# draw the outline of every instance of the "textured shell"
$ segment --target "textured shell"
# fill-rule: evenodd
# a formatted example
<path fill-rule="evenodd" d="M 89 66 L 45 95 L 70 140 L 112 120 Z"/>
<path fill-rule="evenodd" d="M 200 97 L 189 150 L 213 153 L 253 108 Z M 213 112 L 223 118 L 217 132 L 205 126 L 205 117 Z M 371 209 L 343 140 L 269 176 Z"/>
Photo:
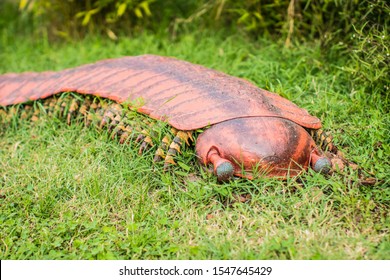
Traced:
<path fill-rule="evenodd" d="M 296 176 L 309 166 L 312 152 L 316 150 L 316 146 L 313 140 L 305 129 L 297 124 L 289 120 L 281 118 L 265 117 L 253 117 L 249 118 L 240 118 L 216 124 L 209 128 L 199 135 L 196 144 L 196 151 L 199 159 L 204 165 L 208 164 L 210 147 L 216 149 L 221 157 L 230 161 L 234 168 L 234 175 L 249 178 L 253 178 L 252 171 L 255 169 L 267 176 L 285 177 L 290 176 Z"/>
<path fill-rule="evenodd" d="M 170 125 L 181 130 L 193 130 L 232 119 L 247 117 L 261 117 L 268 116 L 285 118 L 307 128 L 316 129 L 322 127 L 319 119 L 311 115 L 305 110 L 278 95 L 259 88 L 247 81 L 198 65 L 172 58 L 152 55 L 139 56 L 105 60 L 99 62 L 57 72 L 6 74 L 0 76 L 0 105 L 5 106 L 48 97 L 56 93 L 67 91 L 72 91 L 84 94 L 91 94 L 113 100 L 122 103 L 141 99 L 141 106 L 137 109 L 153 118 L 168 121 Z"/>

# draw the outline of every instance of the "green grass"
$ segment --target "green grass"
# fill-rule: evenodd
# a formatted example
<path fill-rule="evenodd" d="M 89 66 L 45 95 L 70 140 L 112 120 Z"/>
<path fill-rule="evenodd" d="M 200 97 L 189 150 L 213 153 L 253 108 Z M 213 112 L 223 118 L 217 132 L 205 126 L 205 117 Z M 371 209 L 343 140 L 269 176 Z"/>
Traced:
<path fill-rule="evenodd" d="M 106 133 L 77 124 L 69 126 L 57 119 L 43 118 L 35 124 L 20 121 L 0 126 L 0 259 L 390 259 L 389 222 L 390 183 L 389 116 L 389 100 L 354 86 L 344 68 L 349 64 L 336 49 L 328 55 L 322 54 L 318 44 L 309 43 L 285 49 L 278 43 L 265 40 L 251 41 L 234 34 L 205 32 L 188 34 L 172 40 L 161 35 L 145 34 L 132 38 L 121 38 L 116 42 L 93 36 L 79 42 L 50 43 L 45 38 L 33 39 L 28 36 L 12 36 L 12 30 L 3 29 L 0 48 L 0 73 L 28 71 L 58 70 L 106 58 L 149 53 L 173 56 L 220 70 L 252 81 L 260 87 L 279 93 L 322 119 L 324 127 L 334 135 L 335 141 L 348 158 L 375 175 L 379 182 L 374 186 L 363 186 L 358 183 L 357 171 L 346 170 L 343 175 L 324 176 L 310 171 L 300 177 L 283 181 L 261 178 L 252 181 L 241 179 L 218 185 L 215 177 L 204 170 L 196 163 L 193 149 L 187 151 L 178 159 L 191 169 L 186 170 L 177 165 L 172 172 L 164 173 L 161 166 L 152 166 L 153 152 L 139 156 L 136 148 L 112 141 Z"/>

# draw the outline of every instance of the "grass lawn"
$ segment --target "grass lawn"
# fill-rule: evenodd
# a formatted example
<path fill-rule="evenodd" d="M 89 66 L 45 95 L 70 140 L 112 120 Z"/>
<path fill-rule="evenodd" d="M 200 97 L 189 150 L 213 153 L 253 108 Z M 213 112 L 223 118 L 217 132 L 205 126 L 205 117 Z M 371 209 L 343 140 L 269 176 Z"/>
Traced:
<path fill-rule="evenodd" d="M 112 141 L 106 133 L 78 124 L 67 125 L 59 120 L 46 117 L 34 124 L 20 121 L 0 126 L 0 259 L 386 259 L 390 259 L 389 214 L 390 190 L 389 101 L 353 84 L 349 75 L 344 69 L 349 66 L 347 60 L 334 49 L 332 54 L 323 55 L 317 43 L 306 43 L 286 50 L 280 43 L 265 40 L 251 41 L 237 34 L 207 32 L 189 33 L 173 40 L 160 35 L 146 34 L 131 38 L 120 38 L 115 42 L 97 36 L 73 43 L 50 43 L 44 39 L 33 39 L 28 36 L 15 36 L 4 28 L 0 48 L 0 73 L 30 71 L 57 70 L 107 58 L 149 53 L 172 56 L 251 80 L 258 86 L 280 94 L 322 119 L 324 127 L 333 134 L 336 144 L 348 158 L 375 175 L 379 182 L 374 186 L 359 185 L 357 171 L 345 170 L 343 175 L 324 176 L 310 171 L 298 178 L 283 181 L 261 178 L 252 181 L 241 179 L 218 185 L 215 176 L 206 172 L 197 164 L 193 149 L 186 150 L 180 157 L 181 166 L 176 166 L 172 172 L 164 173 L 160 167 L 152 165 L 153 151 L 140 157 L 136 148 Z"/>

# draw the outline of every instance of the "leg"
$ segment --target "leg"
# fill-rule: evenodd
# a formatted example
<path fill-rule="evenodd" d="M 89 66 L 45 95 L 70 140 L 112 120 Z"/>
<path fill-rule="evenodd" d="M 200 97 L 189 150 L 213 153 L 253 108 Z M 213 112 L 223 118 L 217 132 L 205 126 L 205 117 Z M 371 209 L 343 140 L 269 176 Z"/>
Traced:
<path fill-rule="evenodd" d="M 38 106 L 33 106 L 33 113 L 31 117 L 31 121 L 34 122 L 38 121 L 39 120 L 40 112 L 40 108 L 39 110 Z"/>
<path fill-rule="evenodd" d="M 108 103 L 102 103 L 98 98 L 94 98 L 90 106 L 88 114 L 86 118 L 86 126 L 88 126 L 92 123 L 99 124 L 99 126 L 101 122 L 105 111 L 108 105 L 106 104 Z"/>
<path fill-rule="evenodd" d="M 88 121 L 88 116 L 91 104 L 91 102 L 90 98 L 86 97 L 84 100 L 84 101 L 80 107 L 79 112 L 83 117 L 84 124 L 87 126 L 88 124 L 87 119 Z"/>
<path fill-rule="evenodd" d="M 216 148 L 212 148 L 209 152 L 207 156 L 208 157 L 208 161 L 212 164 L 214 168 L 214 172 L 217 177 L 218 181 L 222 182 L 230 180 L 233 176 L 234 172 L 234 168 L 231 162 L 229 160 L 221 158 Z"/>
<path fill-rule="evenodd" d="M 312 167 L 314 171 L 324 174 L 328 174 L 331 171 L 332 165 L 331 161 L 325 156 L 318 154 L 320 153 L 316 150 L 314 150 L 311 155 L 311 159 L 310 162 Z"/>
<path fill-rule="evenodd" d="M 321 129 L 316 129 L 318 130 L 310 130 L 310 134 L 319 148 L 324 151 L 337 152 L 337 148 L 334 146 L 333 141 L 333 136 Z"/>
<path fill-rule="evenodd" d="M 71 119 L 75 117 L 77 114 L 79 107 L 79 105 L 80 101 L 78 99 L 74 98 L 73 98 L 70 104 L 69 110 L 67 116 L 67 124 L 69 125 L 71 123 Z"/>
<path fill-rule="evenodd" d="M 115 103 L 108 105 L 104 113 L 101 121 L 100 126 L 102 128 L 108 124 L 110 124 L 109 126 L 109 130 L 112 130 L 114 125 L 118 124 L 123 115 L 122 108 L 119 104 Z"/>
<path fill-rule="evenodd" d="M 174 157 L 178 154 L 176 153 L 180 153 L 181 147 L 183 142 L 187 144 L 189 147 L 190 143 L 189 140 L 193 141 L 192 135 L 192 131 L 178 131 L 175 136 L 173 140 L 169 146 L 169 148 L 165 157 L 164 166 L 164 170 L 168 169 L 170 165 L 175 164 Z M 174 131 L 176 131 L 175 128 Z"/>
<path fill-rule="evenodd" d="M 141 142 L 141 144 L 138 153 L 140 155 L 146 150 L 150 147 L 154 146 L 153 145 L 153 141 L 151 136 L 149 135 L 152 134 L 148 131 L 144 129 L 145 130 L 142 130 L 140 135 L 137 137 L 136 141 L 137 143 Z"/>
<path fill-rule="evenodd" d="M 33 111 L 32 106 L 28 105 L 24 105 L 26 106 L 23 106 L 20 114 L 20 118 L 21 120 L 25 120 L 30 119 L 32 112 Z"/>
<path fill-rule="evenodd" d="M 171 137 L 170 139 L 169 135 L 166 135 L 162 140 L 162 141 L 159 147 L 157 148 L 154 159 L 152 160 L 155 162 L 159 162 L 163 159 L 165 158 L 165 152 L 168 148 L 171 142 Z"/>

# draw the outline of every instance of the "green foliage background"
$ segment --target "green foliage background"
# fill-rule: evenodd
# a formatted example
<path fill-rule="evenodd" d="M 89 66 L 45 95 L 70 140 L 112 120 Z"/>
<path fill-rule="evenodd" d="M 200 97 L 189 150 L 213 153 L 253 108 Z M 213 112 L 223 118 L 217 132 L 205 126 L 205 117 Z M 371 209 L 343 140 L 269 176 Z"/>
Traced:
<path fill-rule="evenodd" d="M 32 20 L 32 31 L 56 39 L 60 38 L 68 40 L 78 39 L 92 32 L 106 35 L 113 40 L 117 40 L 119 36 L 130 36 L 144 31 L 165 33 L 174 38 L 183 31 L 205 29 L 228 29 L 255 39 L 267 37 L 283 41 L 288 48 L 301 41 L 320 40 L 324 51 L 337 48 L 337 53 L 348 56 L 350 60 L 349 66 L 344 70 L 350 73 L 355 82 L 375 92 L 382 93 L 387 100 L 389 96 L 389 67 L 390 57 L 388 28 L 390 15 L 390 7 L 387 1 L 375 0 L 265 0 L 245 0 L 241 1 L 229 0 L 178 0 L 174 1 L 154 0 L 13 0 L 11 4 L 18 3 L 21 16 Z"/>

